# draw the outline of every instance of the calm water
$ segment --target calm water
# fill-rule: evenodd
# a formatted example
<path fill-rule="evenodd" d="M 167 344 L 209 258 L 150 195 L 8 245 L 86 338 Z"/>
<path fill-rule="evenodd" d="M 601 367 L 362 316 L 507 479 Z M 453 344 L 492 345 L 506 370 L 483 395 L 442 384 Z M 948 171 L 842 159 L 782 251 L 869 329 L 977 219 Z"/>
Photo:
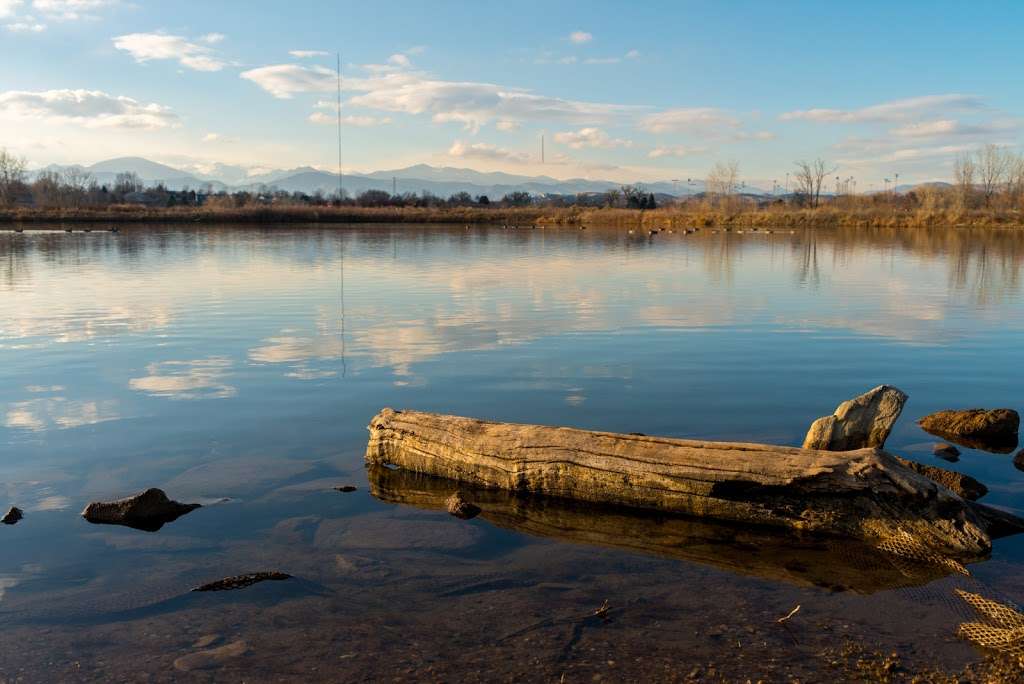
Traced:
<path fill-rule="evenodd" d="M 132 228 L 112 233 L 0 233 L 0 507 L 19 505 L 27 518 L 0 532 L 0 680 L 138 679 L 305 680 L 585 681 L 823 677 L 846 643 L 898 654 L 906 666 L 958 669 L 983 655 L 955 636 L 958 623 L 976 617 L 951 594 L 955 586 L 1024 604 L 1024 538 L 1000 539 L 990 560 L 970 566 L 974 578 L 920 577 L 866 561 L 842 545 L 810 553 L 779 547 L 769 534 L 557 505 L 528 508 L 495 494 L 481 517 L 465 523 L 437 510 L 446 487 L 363 469 L 368 420 L 384 406 L 627 432 L 798 445 L 809 423 L 846 399 L 883 382 L 899 386 L 911 399 L 887 446 L 891 451 L 975 475 L 992 489 L 984 501 L 1024 514 L 1024 477 L 1009 457 L 965 449 L 958 464 L 939 462 L 913 420 L 937 409 L 974 406 L 1022 408 L 1024 234 L 1005 231 L 839 231 L 633 236 L 622 230 L 459 228 L 374 226 L 345 228 Z M 211 503 L 154 533 L 87 523 L 77 515 L 90 500 L 118 498 L 153 485 L 180 501 Z M 186 589 L 224 576 L 275 568 L 300 579 L 198 598 Z M 586 617 L 608 600 L 609 621 Z M 775 622 L 799 604 L 802 609 L 783 627 Z M 345 495 L 331 489 L 350 482 L 360 489 Z"/>

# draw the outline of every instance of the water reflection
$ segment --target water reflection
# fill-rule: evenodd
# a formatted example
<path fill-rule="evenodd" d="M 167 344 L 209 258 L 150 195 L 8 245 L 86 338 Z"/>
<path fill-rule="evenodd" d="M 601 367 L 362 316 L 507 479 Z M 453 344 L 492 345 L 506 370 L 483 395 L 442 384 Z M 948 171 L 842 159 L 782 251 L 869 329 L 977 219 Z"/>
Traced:
<path fill-rule="evenodd" d="M 150 364 L 145 368 L 149 375 L 138 378 L 133 378 L 128 382 L 131 389 L 143 392 L 153 396 L 182 400 L 230 398 L 237 394 L 237 388 L 224 382 L 233 364 L 231 359 L 223 357 L 208 357 L 210 358 L 182 361 L 168 361 Z"/>
<path fill-rule="evenodd" d="M 733 526 L 710 521 L 587 504 L 542 497 L 521 497 L 507 491 L 469 487 L 465 484 L 375 465 L 368 470 L 372 495 L 384 501 L 439 511 L 445 510 L 448 497 L 458 490 L 482 510 L 479 517 L 499 527 L 565 542 L 603 546 L 709 565 L 735 573 L 806 586 L 869 594 L 888 589 L 923 585 L 951 573 L 948 567 L 911 561 L 850 540 L 804 537 L 774 530 Z"/>

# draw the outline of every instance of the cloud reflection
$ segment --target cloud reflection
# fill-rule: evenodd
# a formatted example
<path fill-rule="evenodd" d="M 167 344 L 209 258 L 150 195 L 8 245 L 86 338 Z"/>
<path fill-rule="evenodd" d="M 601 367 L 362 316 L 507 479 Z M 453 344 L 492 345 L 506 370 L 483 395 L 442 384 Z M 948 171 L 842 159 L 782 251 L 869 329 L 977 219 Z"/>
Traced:
<path fill-rule="evenodd" d="M 120 419 L 119 404 L 116 400 L 98 401 L 72 401 L 62 397 L 37 399 L 9 404 L 5 417 L 5 426 L 9 428 L 36 431 L 42 431 L 50 429 L 69 429 Z"/>
<path fill-rule="evenodd" d="M 237 388 L 224 382 L 233 363 L 228 357 L 215 356 L 203 359 L 159 362 L 149 364 L 145 369 L 149 375 L 139 378 L 133 378 L 128 382 L 131 389 L 145 393 L 151 396 L 168 398 L 176 400 L 189 400 L 231 398 L 237 394 Z"/>

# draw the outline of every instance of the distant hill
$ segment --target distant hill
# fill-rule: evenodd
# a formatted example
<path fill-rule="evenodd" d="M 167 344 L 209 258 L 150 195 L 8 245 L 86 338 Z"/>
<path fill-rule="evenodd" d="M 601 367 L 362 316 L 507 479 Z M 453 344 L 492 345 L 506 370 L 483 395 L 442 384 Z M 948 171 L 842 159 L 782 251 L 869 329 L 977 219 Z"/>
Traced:
<path fill-rule="evenodd" d="M 468 168 L 440 167 L 421 164 L 405 168 L 344 175 L 344 190 L 351 196 L 370 190 L 392 191 L 393 187 L 400 193 L 421 193 L 425 191 L 444 198 L 461 191 L 498 199 L 511 192 L 524 191 L 536 195 L 571 195 L 603 192 L 621 187 L 622 183 L 608 180 L 576 178 L 560 180 L 546 175 L 528 176 L 496 172 L 483 172 Z M 338 185 L 337 174 L 308 167 L 270 171 L 252 176 L 244 167 L 221 164 L 193 165 L 186 171 L 139 157 L 121 157 L 100 162 L 84 168 L 100 184 L 113 184 L 118 173 L 134 172 L 148 185 L 162 184 L 173 190 L 188 188 L 198 189 L 259 191 L 269 189 L 312 194 L 319 191 L 327 195 L 335 192 Z M 698 194 L 704 191 L 704 181 L 682 182 L 661 181 L 642 184 L 646 191 L 659 196 L 678 196 Z M 52 165 L 44 170 L 58 171 L 72 167 Z M 744 191 L 754 194 L 767 194 L 762 190 L 751 187 Z"/>

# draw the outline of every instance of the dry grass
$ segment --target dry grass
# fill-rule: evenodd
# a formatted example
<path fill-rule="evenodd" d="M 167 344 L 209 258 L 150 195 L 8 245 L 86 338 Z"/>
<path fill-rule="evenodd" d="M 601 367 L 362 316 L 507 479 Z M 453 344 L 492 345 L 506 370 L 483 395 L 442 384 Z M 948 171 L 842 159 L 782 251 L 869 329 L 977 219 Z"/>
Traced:
<path fill-rule="evenodd" d="M 788 207 L 775 207 L 764 209 L 749 208 L 732 211 L 703 207 L 685 207 L 643 211 L 620 209 L 582 209 L 543 217 L 540 222 L 551 224 L 588 224 L 650 229 L 682 228 L 691 227 L 788 228 L 850 227 L 859 228 L 901 228 L 939 226 L 989 227 L 1024 227 L 1024 213 L 1017 211 L 972 210 L 968 211 L 903 210 L 893 207 L 845 209 L 826 207 L 815 209 L 804 209 Z"/>
<path fill-rule="evenodd" d="M 235 208 L 203 207 L 150 208 L 133 205 L 113 205 L 105 208 L 53 209 L 23 208 L 0 210 L 0 223 L 108 222 L 113 223 L 151 222 L 238 223 L 398 223 L 595 225 L 650 229 L 698 227 L 801 228 L 834 227 L 865 228 L 903 228 L 937 226 L 982 227 L 1024 227 L 1024 212 L 1017 208 L 967 210 L 942 207 L 907 207 L 891 204 L 867 204 L 804 209 L 782 204 L 760 207 L 745 205 L 718 207 L 696 202 L 687 205 L 651 210 L 573 207 L 562 208 L 542 207 L 508 208 L 462 207 L 458 208 L 364 207 L 260 206 Z"/>
<path fill-rule="evenodd" d="M 533 223 L 550 211 L 540 207 L 518 208 L 446 208 L 384 207 L 378 208 L 356 207 L 278 206 L 253 206 L 237 208 L 200 207 L 149 208 L 136 205 L 114 205 L 101 208 L 64 208 L 42 209 L 28 208 L 0 209 L 0 223 L 39 223 L 84 222 L 136 223 L 147 222 L 174 223 L 453 223 L 501 223 L 522 224 Z"/>

